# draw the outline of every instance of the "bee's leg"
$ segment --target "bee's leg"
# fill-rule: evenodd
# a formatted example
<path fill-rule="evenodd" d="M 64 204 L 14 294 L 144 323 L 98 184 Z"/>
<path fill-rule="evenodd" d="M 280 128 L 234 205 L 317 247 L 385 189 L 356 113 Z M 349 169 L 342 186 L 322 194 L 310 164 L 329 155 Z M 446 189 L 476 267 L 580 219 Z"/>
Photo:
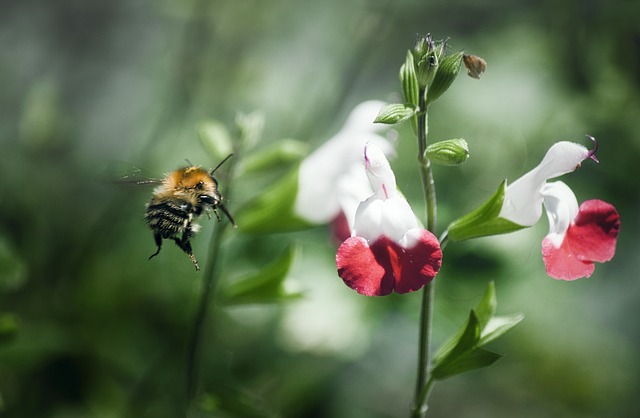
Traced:
<path fill-rule="evenodd" d="M 219 223 L 221 220 L 221 219 L 216 208 L 213 208 L 213 211 Z"/>
<path fill-rule="evenodd" d="M 181 238 L 174 237 L 174 240 L 178 246 L 180 248 L 187 254 L 193 263 L 197 272 L 200 270 L 198 263 L 193 253 L 191 245 L 189 240 L 190 240 L 192 234 L 190 226 L 185 230 Z"/>
<path fill-rule="evenodd" d="M 154 253 L 148 258 L 149 260 L 159 254 L 162 244 L 162 239 L 161 234 L 157 233 L 155 233 L 154 236 L 154 238 L 157 248 L 156 252 Z"/>

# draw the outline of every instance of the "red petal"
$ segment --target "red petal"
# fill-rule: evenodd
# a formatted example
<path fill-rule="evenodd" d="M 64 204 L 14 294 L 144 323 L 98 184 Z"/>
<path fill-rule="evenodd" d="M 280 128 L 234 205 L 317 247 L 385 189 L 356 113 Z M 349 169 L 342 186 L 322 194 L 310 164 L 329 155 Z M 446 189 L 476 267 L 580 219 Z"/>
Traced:
<path fill-rule="evenodd" d="M 542 249 L 543 259 L 546 269 L 547 274 L 552 278 L 564 280 L 575 280 L 584 277 L 588 277 L 593 273 L 595 266 L 593 262 L 585 262 L 578 259 L 574 254 L 567 244 L 566 238 L 558 248 L 554 246 L 550 239 L 544 238 L 542 245 Z"/>
<path fill-rule="evenodd" d="M 615 253 L 617 237 L 620 229 L 620 218 L 618 213 L 614 206 L 606 202 L 599 200 L 590 200 L 583 203 L 580 207 L 579 212 L 574 222 L 567 231 L 564 241 L 568 241 L 572 252 L 582 261 L 592 261 L 603 262 L 611 260 Z"/>
<path fill-rule="evenodd" d="M 414 247 L 406 249 L 397 246 L 401 271 L 399 277 L 396 278 L 395 291 L 398 293 L 403 293 L 412 292 L 420 289 L 431 281 L 436 275 L 440 269 L 442 258 L 442 252 L 438 240 L 433 234 L 426 230 L 421 230 L 419 239 Z"/>
<path fill-rule="evenodd" d="M 555 247 L 549 238 L 544 238 L 542 246 L 543 258 L 548 275 L 556 279 L 573 280 L 583 277 L 588 277 L 593 273 L 595 266 L 593 261 L 602 262 L 608 261 L 614 256 L 617 238 L 620 227 L 620 218 L 616 209 L 609 203 L 599 200 L 590 200 L 583 203 L 580 207 L 579 212 L 573 224 L 569 227 L 559 248 Z"/>
<path fill-rule="evenodd" d="M 437 238 L 427 230 L 421 230 L 416 244 L 411 248 L 403 248 L 393 241 L 383 236 L 378 239 L 370 246 L 364 238 L 358 237 L 350 237 L 339 247 L 336 259 L 339 275 L 347 285 L 359 293 L 370 296 L 377 296 L 388 295 L 394 290 L 398 293 L 412 292 L 420 289 L 432 280 L 440 269 L 442 254 Z"/>
<path fill-rule="evenodd" d="M 330 230 L 331 236 L 336 243 L 335 245 L 338 245 L 350 237 L 351 233 L 349 225 L 347 218 L 344 213 L 345 212 L 340 211 L 338 215 L 330 224 Z"/>
<path fill-rule="evenodd" d="M 349 237 L 339 248 L 336 257 L 336 262 L 338 269 L 338 273 L 345 283 L 345 284 L 359 293 L 368 296 L 381 296 L 390 294 L 393 290 L 394 286 L 394 279 L 392 269 L 385 269 L 380 262 L 390 268 L 389 252 L 382 248 L 378 248 L 377 257 L 374 254 L 367 241 L 361 237 Z M 387 260 L 384 260 L 385 252 Z"/>

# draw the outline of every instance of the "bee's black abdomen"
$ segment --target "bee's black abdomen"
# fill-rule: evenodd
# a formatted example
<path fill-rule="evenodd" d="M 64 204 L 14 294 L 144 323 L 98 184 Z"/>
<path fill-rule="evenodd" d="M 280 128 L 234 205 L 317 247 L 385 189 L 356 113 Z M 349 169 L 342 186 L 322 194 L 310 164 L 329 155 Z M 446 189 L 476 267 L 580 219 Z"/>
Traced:
<path fill-rule="evenodd" d="M 152 199 L 147 206 L 145 217 L 150 228 L 155 232 L 160 234 L 164 238 L 171 238 L 184 232 L 190 225 L 193 218 L 192 205 L 188 202 L 180 200 Z"/>

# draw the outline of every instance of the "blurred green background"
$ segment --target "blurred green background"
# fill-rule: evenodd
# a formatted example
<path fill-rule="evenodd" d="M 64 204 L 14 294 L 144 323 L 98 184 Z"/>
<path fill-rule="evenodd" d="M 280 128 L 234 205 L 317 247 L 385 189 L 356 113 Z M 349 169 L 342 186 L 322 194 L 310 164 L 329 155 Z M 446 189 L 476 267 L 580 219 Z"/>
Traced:
<path fill-rule="evenodd" d="M 197 140 L 197 125 L 212 118 L 231 125 L 236 111 L 263 111 L 266 119 L 263 147 L 280 138 L 295 138 L 314 148 L 337 132 L 352 106 L 366 99 L 398 100 L 398 70 L 418 34 L 432 33 L 436 39 L 449 37 L 450 52 L 462 49 L 486 58 L 488 69 L 480 81 L 462 75 L 430 111 L 430 140 L 463 137 L 469 142 L 472 157 L 460 168 L 436 167 L 440 227 L 481 203 L 506 178 L 513 180 L 536 164 L 550 145 L 559 139 L 587 143 L 585 133 L 600 139 L 599 165 L 587 161 L 579 171 L 564 178 L 581 201 L 598 197 L 616 205 L 623 222 L 615 259 L 597 267 L 594 276 L 571 283 L 547 279 L 539 252 L 547 221 L 515 234 L 448 245 L 438 281 L 434 338 L 441 342 L 464 320 L 490 280 L 496 280 L 499 313 L 524 312 L 525 321 L 490 348 L 507 356 L 493 366 L 439 383 L 431 396 L 431 417 L 639 417 L 640 363 L 639 199 L 638 166 L 640 155 L 640 3 L 634 0 L 504 1 L 339 1 L 251 0 L 133 1 L 25 0 L 1 5 L 0 36 L 0 415 L 10 417 L 174 417 L 186 414 L 185 363 L 202 281 L 185 255 L 168 242 L 159 257 L 146 261 L 156 247 L 142 217 L 150 189 L 118 189 L 101 177 L 110 161 L 123 160 L 157 173 L 173 170 L 185 161 L 214 167 Z M 203 396 L 192 416 L 249 417 L 408 417 L 414 389 L 420 294 L 367 299 L 345 287 L 335 273 L 335 247 L 324 228 L 298 233 L 254 237 L 227 230 L 220 286 L 277 258 L 291 242 L 297 246 L 296 259 L 285 284 L 304 292 L 304 298 L 289 303 L 213 309 L 207 319 L 199 368 Z M 420 182 L 415 161 L 416 147 L 408 127 L 401 126 L 397 160 L 392 161 L 400 186 L 418 213 L 422 213 Z M 232 212 L 266 185 L 238 182 L 228 205 Z M 203 220 L 203 231 L 192 243 L 204 265 L 209 237 L 216 222 Z"/>

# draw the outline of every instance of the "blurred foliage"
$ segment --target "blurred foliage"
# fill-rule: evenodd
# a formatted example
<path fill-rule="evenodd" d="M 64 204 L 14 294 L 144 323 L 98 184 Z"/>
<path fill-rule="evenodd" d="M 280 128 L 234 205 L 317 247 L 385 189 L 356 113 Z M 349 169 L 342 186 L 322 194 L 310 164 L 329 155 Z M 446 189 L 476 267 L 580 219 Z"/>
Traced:
<path fill-rule="evenodd" d="M 449 48 L 483 56 L 488 66 L 480 81 L 462 75 L 430 111 L 430 141 L 461 137 L 468 141 L 470 157 L 462 167 L 436 167 L 440 225 L 446 225 L 486 200 L 504 178 L 514 179 L 537 163 L 550 143 L 562 139 L 580 141 L 589 133 L 600 140 L 599 165 L 588 163 L 565 179 L 581 201 L 596 197 L 613 203 L 623 216 L 615 260 L 597 267 L 593 277 L 570 284 L 545 278 L 538 250 L 547 225 L 503 236 L 447 245 L 438 285 L 435 338 L 440 342 L 467 318 L 469 307 L 477 305 L 488 282 L 494 279 L 503 312 L 524 312 L 526 320 L 490 350 L 509 355 L 494 366 L 438 383 L 431 398 L 430 414 L 435 417 L 636 417 L 640 411 L 634 395 L 640 388 L 638 304 L 639 200 L 635 170 L 639 156 L 640 72 L 640 4 L 635 0 L 543 2 L 402 1 L 298 2 L 291 0 L 255 1 L 55 1 L 29 0 L 4 4 L 0 16 L 0 196 L 0 408 L 6 417 L 182 417 L 186 408 L 185 363 L 202 280 L 179 249 L 167 245 L 160 257 L 147 261 L 155 246 L 141 216 L 151 190 L 114 187 L 100 177 L 111 160 L 125 160 L 161 175 L 188 161 L 210 167 L 216 166 L 198 140 L 206 121 L 218 120 L 230 125 L 238 111 L 264 113 L 264 140 L 256 146 L 256 153 L 287 137 L 315 147 L 335 133 L 354 104 L 373 98 L 399 102 L 398 69 L 418 33 L 450 38 Z M 286 304 L 239 306 L 214 309 L 207 318 L 200 375 L 203 392 L 190 416 L 382 417 L 407 416 L 414 390 L 419 294 L 366 299 L 345 288 L 335 273 L 335 249 L 324 228 L 284 235 L 253 235 L 227 230 L 221 274 L 223 288 L 250 276 L 287 252 L 293 241 L 300 249 L 281 285 L 291 283 L 305 295 Z M 408 122 L 399 128 L 398 159 L 392 162 L 401 188 L 418 213 L 422 213 L 420 185 Z M 295 145 L 288 163 L 259 177 L 237 182 L 227 204 L 232 214 L 287 172 L 303 151 Z M 214 223 L 203 219 L 203 230 L 193 241 L 195 254 L 203 260 Z"/>

